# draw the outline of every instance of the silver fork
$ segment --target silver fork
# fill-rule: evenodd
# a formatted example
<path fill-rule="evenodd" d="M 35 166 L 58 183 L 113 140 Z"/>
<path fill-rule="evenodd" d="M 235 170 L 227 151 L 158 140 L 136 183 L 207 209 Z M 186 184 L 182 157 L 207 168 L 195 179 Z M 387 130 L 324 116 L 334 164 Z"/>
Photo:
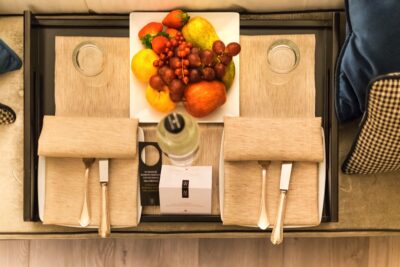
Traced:
<path fill-rule="evenodd" d="M 266 175 L 267 169 L 270 163 L 269 161 L 259 161 L 258 163 L 260 164 L 262 168 L 261 172 L 262 180 L 262 187 L 260 203 L 260 209 L 259 214 L 258 227 L 263 230 L 267 229 L 269 225 L 269 222 L 267 216 L 265 201 L 265 195 L 266 179 Z"/>

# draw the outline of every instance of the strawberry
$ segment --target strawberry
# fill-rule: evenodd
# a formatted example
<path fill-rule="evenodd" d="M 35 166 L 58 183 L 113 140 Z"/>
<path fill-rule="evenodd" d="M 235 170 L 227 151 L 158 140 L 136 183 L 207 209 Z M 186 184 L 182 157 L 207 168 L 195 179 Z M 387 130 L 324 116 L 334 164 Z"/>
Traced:
<path fill-rule="evenodd" d="M 140 39 L 145 46 L 147 48 L 151 48 L 151 43 L 153 38 L 159 34 L 162 30 L 163 29 L 163 25 L 161 23 L 155 22 L 150 22 L 141 29 L 138 34 L 139 39 Z"/>
<path fill-rule="evenodd" d="M 190 18 L 189 14 L 180 10 L 174 10 L 170 12 L 169 12 L 167 16 L 163 19 L 162 23 L 166 26 L 170 28 L 179 29 L 181 28 L 187 23 Z"/>
<path fill-rule="evenodd" d="M 161 54 L 164 50 L 166 47 L 167 42 L 169 42 L 168 38 L 162 35 L 161 35 L 154 37 L 151 43 L 152 48 L 157 54 Z"/>
<path fill-rule="evenodd" d="M 174 38 L 179 31 L 173 28 L 168 28 L 164 31 L 169 35 L 169 38 Z"/>

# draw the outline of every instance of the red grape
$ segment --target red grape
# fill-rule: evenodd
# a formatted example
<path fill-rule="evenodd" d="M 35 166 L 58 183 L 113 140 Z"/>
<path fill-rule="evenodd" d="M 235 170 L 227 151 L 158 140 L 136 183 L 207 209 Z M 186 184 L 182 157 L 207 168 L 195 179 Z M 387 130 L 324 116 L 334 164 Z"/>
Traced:
<path fill-rule="evenodd" d="M 214 69 L 210 67 L 207 67 L 203 69 L 203 78 L 208 81 L 211 81 L 215 79 L 215 73 Z"/>
<path fill-rule="evenodd" d="M 181 60 L 177 57 L 172 57 L 170 60 L 170 67 L 173 69 L 177 69 L 181 67 Z"/>
<path fill-rule="evenodd" d="M 177 68 L 176 70 L 175 68 L 175 73 L 177 76 L 181 76 L 182 74 L 182 68 Z"/>
<path fill-rule="evenodd" d="M 161 77 L 164 73 L 168 68 L 167 66 L 163 66 L 158 69 L 158 73 Z"/>
<path fill-rule="evenodd" d="M 199 54 L 200 53 L 200 49 L 198 47 L 194 47 L 191 49 L 191 53 L 194 54 Z"/>
<path fill-rule="evenodd" d="M 162 90 L 165 85 L 164 81 L 163 81 L 159 75 L 155 75 L 151 76 L 151 77 L 149 81 L 150 86 L 155 89 L 160 90 Z"/>
<path fill-rule="evenodd" d="M 197 54 L 192 54 L 194 53 L 190 54 L 189 54 L 188 58 L 189 62 L 189 65 L 192 67 L 200 67 L 201 65 L 201 60 L 199 55 Z"/>
<path fill-rule="evenodd" d="M 227 65 L 231 62 L 232 58 L 232 57 L 226 54 L 224 54 L 219 57 L 221 63 L 225 65 Z"/>
<path fill-rule="evenodd" d="M 206 66 L 211 66 L 213 62 L 214 57 L 214 53 L 210 50 L 208 49 L 204 49 L 206 50 L 201 51 L 200 56 L 202 64 Z"/>
<path fill-rule="evenodd" d="M 189 77 L 186 76 L 182 78 L 182 80 L 184 84 L 188 84 L 189 82 Z"/>
<path fill-rule="evenodd" d="M 176 39 L 174 38 L 173 37 L 170 41 L 171 45 L 174 47 L 176 47 L 178 43 Z"/>
<path fill-rule="evenodd" d="M 220 40 L 218 40 L 213 43 L 212 50 L 218 55 L 220 55 L 224 53 L 225 49 L 225 44 Z"/>
<path fill-rule="evenodd" d="M 162 64 L 167 64 L 170 68 L 159 69 L 159 74 L 164 83 L 170 87 L 172 80 L 177 80 L 184 84 L 188 84 L 190 79 L 188 77 L 190 73 L 189 67 L 191 64 L 189 57 L 190 54 L 193 48 L 193 44 L 189 42 L 186 42 L 184 38 L 180 32 L 174 38 L 169 39 L 169 44 L 167 48 L 160 56 L 159 61 L 165 62 Z M 197 67 L 201 67 L 201 61 L 198 54 L 195 58 L 197 61 L 195 65 Z M 197 47 L 197 54 L 201 51 Z M 197 75 L 200 76 L 200 71 Z M 212 56 L 212 61 L 214 59 Z M 196 51 L 195 49 L 192 51 Z"/>
<path fill-rule="evenodd" d="M 181 58 L 185 56 L 184 52 L 183 51 L 179 51 L 176 53 L 178 57 L 182 57 Z"/>
<path fill-rule="evenodd" d="M 226 53 L 230 56 L 232 57 L 238 55 L 240 53 L 241 49 L 241 48 L 240 44 L 239 44 L 235 42 L 231 42 L 233 43 L 229 43 L 226 48 Z"/>
<path fill-rule="evenodd" d="M 170 96 L 172 101 L 177 102 L 181 101 L 183 97 L 185 87 L 184 83 L 180 80 L 179 79 L 175 79 L 173 80 L 172 80 L 169 86 L 170 92 Z"/>
<path fill-rule="evenodd" d="M 201 74 L 199 70 L 197 69 L 192 69 L 189 74 L 189 78 L 190 82 L 194 83 L 202 81 L 201 80 Z"/>
<path fill-rule="evenodd" d="M 222 79 L 225 74 L 225 65 L 221 63 L 217 63 L 214 67 L 215 74 L 217 78 Z"/>
<path fill-rule="evenodd" d="M 167 68 L 163 73 L 164 74 L 160 74 L 160 75 L 162 79 L 166 84 L 170 84 L 172 80 L 176 77 L 174 72 L 171 68 Z"/>

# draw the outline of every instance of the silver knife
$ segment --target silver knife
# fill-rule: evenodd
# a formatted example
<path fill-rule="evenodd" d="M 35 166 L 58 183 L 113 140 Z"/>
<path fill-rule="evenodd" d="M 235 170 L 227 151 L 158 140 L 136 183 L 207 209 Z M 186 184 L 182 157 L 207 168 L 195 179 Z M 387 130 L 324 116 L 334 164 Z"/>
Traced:
<path fill-rule="evenodd" d="M 107 159 L 102 159 L 100 160 L 99 161 L 99 171 L 101 190 L 101 201 L 100 216 L 99 233 L 100 237 L 105 238 L 109 236 L 110 234 L 110 222 L 109 207 L 108 192 L 109 170 L 109 160 Z"/>
<path fill-rule="evenodd" d="M 283 239 L 283 224 L 285 211 L 286 201 L 286 197 L 289 187 L 291 175 L 292 167 L 292 162 L 283 162 L 282 165 L 281 169 L 280 186 L 280 198 L 277 215 L 274 227 L 271 236 L 271 242 L 275 245 L 282 243 Z"/>

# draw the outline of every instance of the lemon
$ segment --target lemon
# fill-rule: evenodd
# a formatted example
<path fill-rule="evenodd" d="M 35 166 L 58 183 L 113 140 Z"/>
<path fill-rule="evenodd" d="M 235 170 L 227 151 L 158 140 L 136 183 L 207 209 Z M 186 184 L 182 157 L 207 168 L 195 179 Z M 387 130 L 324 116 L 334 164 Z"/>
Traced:
<path fill-rule="evenodd" d="M 157 72 L 157 68 L 153 66 L 153 62 L 159 58 L 157 54 L 151 49 L 143 49 L 133 56 L 131 63 L 131 68 L 133 73 L 140 81 L 144 82 L 148 82 L 151 76 L 156 74 Z"/>

